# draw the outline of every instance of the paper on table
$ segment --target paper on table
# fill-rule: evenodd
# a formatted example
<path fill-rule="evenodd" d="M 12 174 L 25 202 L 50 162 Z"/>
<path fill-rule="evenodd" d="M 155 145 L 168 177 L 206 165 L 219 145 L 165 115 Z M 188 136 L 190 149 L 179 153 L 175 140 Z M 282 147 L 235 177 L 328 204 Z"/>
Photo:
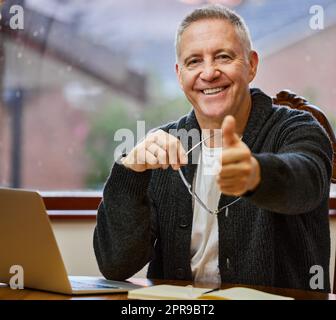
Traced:
<path fill-rule="evenodd" d="M 196 299 L 231 300 L 291 300 L 294 298 L 271 294 L 261 291 L 242 287 L 238 287 L 222 290 L 214 291 L 210 293 L 205 293 L 211 290 L 210 288 L 195 288 L 191 286 L 158 285 L 150 287 L 132 290 L 128 292 L 128 298 L 133 299 L 176 300 L 192 300 Z"/>
<path fill-rule="evenodd" d="M 207 288 L 195 288 L 191 286 L 185 286 L 163 285 L 154 286 L 132 290 L 128 291 L 128 299 L 152 299 L 177 300 L 181 299 L 183 300 L 196 299 L 204 293 L 212 289 Z"/>
<path fill-rule="evenodd" d="M 216 299 L 237 300 L 293 300 L 293 298 L 272 294 L 265 292 L 253 289 L 241 287 L 236 287 L 217 291 L 207 294 L 203 295 L 197 299 Z"/>

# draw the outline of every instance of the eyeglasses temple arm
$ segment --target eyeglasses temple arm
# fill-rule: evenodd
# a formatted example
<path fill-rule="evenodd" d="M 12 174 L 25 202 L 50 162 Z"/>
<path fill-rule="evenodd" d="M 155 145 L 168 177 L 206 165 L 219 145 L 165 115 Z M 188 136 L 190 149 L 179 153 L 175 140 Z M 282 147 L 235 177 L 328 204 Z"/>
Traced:
<path fill-rule="evenodd" d="M 192 194 L 191 187 L 191 186 L 186 179 L 183 174 L 181 170 L 182 169 L 178 169 L 179 174 L 183 182 L 186 186 L 187 187 L 190 194 Z"/>
<path fill-rule="evenodd" d="M 191 186 L 185 178 L 181 170 L 182 169 L 178 169 L 179 174 L 182 180 L 187 187 L 189 192 L 192 196 L 196 198 L 199 203 L 205 210 L 211 214 L 213 214 L 213 212 L 209 210 L 205 204 L 203 202 L 198 196 L 198 195 L 193 192 L 192 193 Z"/>
<path fill-rule="evenodd" d="M 196 193 L 191 192 L 192 196 L 193 196 L 197 199 L 199 203 L 203 208 L 204 209 L 205 209 L 208 213 L 213 214 L 215 213 L 207 208 L 207 207 L 203 202 L 198 196 Z"/>

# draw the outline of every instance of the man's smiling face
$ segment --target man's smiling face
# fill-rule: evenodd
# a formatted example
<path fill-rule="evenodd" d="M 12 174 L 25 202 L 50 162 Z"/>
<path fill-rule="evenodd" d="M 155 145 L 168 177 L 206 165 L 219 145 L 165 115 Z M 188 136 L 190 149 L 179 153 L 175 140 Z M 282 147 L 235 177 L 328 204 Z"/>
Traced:
<path fill-rule="evenodd" d="M 193 106 L 198 120 L 201 126 L 214 122 L 220 124 L 226 115 L 232 115 L 238 118 L 245 113 L 250 106 L 250 101 L 249 84 L 253 79 L 255 75 L 258 62 L 257 54 L 253 51 L 249 52 L 244 45 L 230 22 L 220 19 L 204 19 L 195 22 L 188 26 L 182 34 L 180 40 L 178 62 L 176 65 L 176 70 L 179 82 L 185 94 L 190 102 Z"/>

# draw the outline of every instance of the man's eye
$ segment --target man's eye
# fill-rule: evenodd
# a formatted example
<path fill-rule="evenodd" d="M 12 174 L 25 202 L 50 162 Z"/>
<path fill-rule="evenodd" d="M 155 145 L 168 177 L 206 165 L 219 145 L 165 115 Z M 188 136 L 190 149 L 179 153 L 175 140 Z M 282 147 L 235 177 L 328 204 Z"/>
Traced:
<path fill-rule="evenodd" d="M 215 58 L 218 60 L 229 60 L 232 58 L 230 56 L 225 54 L 220 54 L 222 55 L 219 55 Z"/>
<path fill-rule="evenodd" d="M 199 62 L 200 64 L 200 59 L 191 59 L 193 60 L 189 60 L 187 63 L 187 66 L 194 66 L 198 64 Z"/>

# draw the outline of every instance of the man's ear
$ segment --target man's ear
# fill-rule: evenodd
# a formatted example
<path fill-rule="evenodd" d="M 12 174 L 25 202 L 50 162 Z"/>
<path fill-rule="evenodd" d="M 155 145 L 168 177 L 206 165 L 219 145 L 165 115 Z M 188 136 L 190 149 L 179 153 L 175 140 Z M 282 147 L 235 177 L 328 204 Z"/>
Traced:
<path fill-rule="evenodd" d="M 250 67 L 249 76 L 249 84 L 255 78 L 257 71 L 259 60 L 258 54 L 256 51 L 252 50 L 249 54 L 249 63 Z"/>
<path fill-rule="evenodd" d="M 176 63 L 175 66 L 175 70 L 178 81 L 181 88 L 183 90 L 182 82 L 181 71 L 180 67 L 178 63 Z"/>

